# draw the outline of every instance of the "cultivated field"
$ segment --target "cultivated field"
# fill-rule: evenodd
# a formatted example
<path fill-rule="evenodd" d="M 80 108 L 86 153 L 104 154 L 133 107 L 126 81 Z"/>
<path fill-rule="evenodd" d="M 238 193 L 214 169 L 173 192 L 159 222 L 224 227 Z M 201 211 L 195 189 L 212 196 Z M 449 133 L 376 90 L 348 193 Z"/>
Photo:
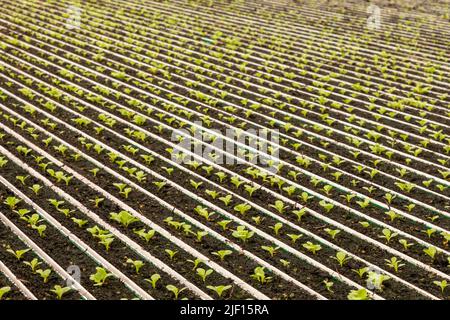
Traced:
<path fill-rule="evenodd" d="M 320 1 L 231 0 L 211 1 L 187 0 L 111 0 L 89 1 L 53 0 L 0 0 L 0 241 L 0 300 L 11 299 L 311 299 L 450 299 L 450 1 Z"/>

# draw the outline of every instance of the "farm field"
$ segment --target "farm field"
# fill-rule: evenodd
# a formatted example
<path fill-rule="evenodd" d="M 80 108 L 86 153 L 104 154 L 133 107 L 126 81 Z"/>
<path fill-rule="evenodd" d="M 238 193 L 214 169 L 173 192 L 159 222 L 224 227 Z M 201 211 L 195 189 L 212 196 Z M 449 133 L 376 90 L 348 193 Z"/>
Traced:
<path fill-rule="evenodd" d="M 328 1 L 222 0 L 218 1 L 180 0 L 156 1 L 144 0 L 84 1 L 62 0 L 0 0 L 0 143 L 0 300 L 175 300 L 450 300 L 450 1 Z"/>

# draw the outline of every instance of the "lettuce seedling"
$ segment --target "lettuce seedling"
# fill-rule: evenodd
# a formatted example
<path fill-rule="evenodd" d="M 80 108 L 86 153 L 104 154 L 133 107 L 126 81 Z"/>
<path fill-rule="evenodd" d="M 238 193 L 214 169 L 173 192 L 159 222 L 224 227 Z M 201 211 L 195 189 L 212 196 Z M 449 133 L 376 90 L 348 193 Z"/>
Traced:
<path fill-rule="evenodd" d="M 133 265 L 137 274 L 139 274 L 140 269 L 146 264 L 143 261 L 139 260 L 137 260 L 127 259 L 126 263 L 129 264 Z"/>
<path fill-rule="evenodd" d="M 207 286 L 208 289 L 212 290 L 217 293 L 218 297 L 221 298 L 224 292 L 232 288 L 232 286 L 230 285 L 225 286 L 221 285 L 219 286 Z"/>
<path fill-rule="evenodd" d="M 153 229 L 146 232 L 144 227 L 144 229 L 138 230 L 136 232 L 136 230 L 133 232 L 143 239 L 148 243 L 154 236 L 156 232 L 154 229 L 153 231 Z"/>
<path fill-rule="evenodd" d="M 74 217 L 70 219 L 81 228 L 88 223 L 88 220 L 85 220 L 74 218 Z"/>
<path fill-rule="evenodd" d="M 6 294 L 11 291 L 11 287 L 8 286 L 0 288 L 0 300 L 2 300 L 5 295 Z"/>
<path fill-rule="evenodd" d="M 196 213 L 204 218 L 208 221 L 210 221 L 210 218 L 216 213 L 212 212 L 208 212 L 207 210 L 207 207 L 203 207 L 199 205 L 193 210 L 196 212 Z"/>
<path fill-rule="evenodd" d="M 251 198 L 253 194 L 258 188 L 257 186 L 245 185 L 244 187 L 246 192 L 248 193 Z"/>
<path fill-rule="evenodd" d="M 333 238 L 331 239 L 335 239 L 336 235 L 340 233 L 342 231 L 338 229 L 334 229 L 326 228 L 324 230 Z"/>
<path fill-rule="evenodd" d="M 335 257 L 330 257 L 338 261 L 339 264 L 342 268 L 347 261 L 351 260 L 351 257 L 347 256 L 348 255 L 344 252 L 341 251 L 337 252 Z"/>
<path fill-rule="evenodd" d="M 431 246 L 425 249 L 423 249 L 423 252 L 427 254 L 432 260 L 433 262 L 435 257 L 435 256 L 437 252 L 437 249 L 435 247 Z"/>
<path fill-rule="evenodd" d="M 114 275 L 112 273 L 108 273 L 104 268 L 100 267 L 96 267 L 96 273 L 91 275 L 90 276 L 90 280 L 94 282 L 94 286 L 102 286 L 104 285 L 107 278 L 111 277 Z"/>
<path fill-rule="evenodd" d="M 363 278 L 364 274 L 368 272 L 369 268 L 367 267 L 362 267 L 364 268 L 356 269 L 352 269 L 352 271 L 358 274 L 360 278 Z"/>
<path fill-rule="evenodd" d="M 61 300 L 63 296 L 63 295 L 72 290 L 70 287 L 62 287 L 58 285 L 56 285 L 55 284 L 54 289 L 50 290 L 52 292 L 56 294 L 58 300 Z"/>
<path fill-rule="evenodd" d="M 278 237 L 280 229 L 283 227 L 283 224 L 279 222 L 277 223 L 273 226 L 269 226 L 269 228 L 273 229 L 276 236 L 277 235 Z"/>
<path fill-rule="evenodd" d="M 114 220 L 114 221 L 118 222 L 124 226 L 124 227 L 128 228 L 128 226 L 132 223 L 140 221 L 128 212 L 126 211 L 120 211 L 119 213 L 111 212 L 110 215 L 110 219 Z"/>
<path fill-rule="evenodd" d="M 198 258 L 194 259 L 196 260 L 186 260 L 189 262 L 194 264 L 192 265 L 194 265 L 192 270 L 196 270 L 198 266 L 200 263 L 204 263 L 204 261 Z"/>
<path fill-rule="evenodd" d="M 233 221 L 231 220 L 222 220 L 216 223 L 220 226 L 221 226 L 224 231 L 227 229 L 227 225 Z"/>
<path fill-rule="evenodd" d="M 41 225 L 32 225 L 32 229 L 36 230 L 38 233 L 40 237 L 44 237 L 45 235 L 44 233 L 47 228 L 47 226 L 43 224 Z"/>
<path fill-rule="evenodd" d="M 389 216 L 391 222 L 395 222 L 393 221 L 398 218 L 400 219 L 403 217 L 399 214 L 398 214 L 392 210 L 390 210 L 384 213 Z"/>
<path fill-rule="evenodd" d="M 177 299 L 178 299 L 179 294 L 183 291 L 187 289 L 187 288 L 183 287 L 185 288 L 178 289 L 176 286 L 172 285 L 167 285 L 166 288 L 168 290 L 174 294 L 174 298 Z"/>
<path fill-rule="evenodd" d="M 7 197 L 4 202 L 11 210 L 14 210 L 16 207 L 21 201 L 21 200 L 15 197 Z"/>
<path fill-rule="evenodd" d="M 323 248 L 318 244 L 313 244 L 313 243 L 309 241 L 303 244 L 304 249 L 305 248 L 309 251 L 313 253 L 313 254 L 317 254 L 315 253 Z"/>
<path fill-rule="evenodd" d="M 321 200 L 319 203 L 319 205 L 325 209 L 328 214 L 334 207 L 335 206 L 331 203 L 327 203 L 325 200 Z"/>
<path fill-rule="evenodd" d="M 304 235 L 300 234 L 287 234 L 287 235 L 291 240 L 292 243 L 294 243 L 300 238 Z"/>
<path fill-rule="evenodd" d="M 55 199 L 48 199 L 48 200 L 52 206 L 53 205 L 55 208 L 55 209 L 59 210 L 61 205 L 65 203 L 64 201 L 59 201 Z"/>
<path fill-rule="evenodd" d="M 244 183 L 246 182 L 241 180 L 237 177 L 235 176 L 231 178 L 230 181 L 236 188 L 238 188 Z"/>
<path fill-rule="evenodd" d="M 223 172 L 219 171 L 220 172 L 216 172 L 215 175 L 219 178 L 219 182 L 222 183 L 223 183 L 224 179 L 228 176 Z"/>
<path fill-rule="evenodd" d="M 232 199 L 232 196 L 228 194 L 227 196 L 221 197 L 218 199 L 220 200 L 227 206 L 229 205 Z"/>
<path fill-rule="evenodd" d="M 399 243 L 402 244 L 405 250 L 409 250 L 407 249 L 413 245 L 415 244 L 411 243 L 407 243 L 409 242 L 405 239 L 401 239 L 400 238 Z"/>
<path fill-rule="evenodd" d="M 230 250 L 218 250 L 220 251 L 212 252 L 212 254 L 218 256 L 222 262 L 223 260 L 224 262 L 224 258 L 228 255 L 232 254 L 233 252 Z"/>
<path fill-rule="evenodd" d="M 233 231 L 232 235 L 233 237 L 241 239 L 244 243 L 254 235 L 254 232 L 249 230 L 247 230 L 246 231 L 245 226 L 238 226 L 236 230 Z"/>
<path fill-rule="evenodd" d="M 363 288 L 362 289 L 356 290 L 351 290 L 347 297 L 350 300 L 367 300 L 369 299 L 367 290 Z"/>
<path fill-rule="evenodd" d="M 31 212 L 30 210 L 23 208 L 25 209 L 12 210 L 20 216 L 20 218 L 25 218 L 26 215 Z"/>
<path fill-rule="evenodd" d="M 262 284 L 264 284 L 270 281 L 271 281 L 272 277 L 267 277 L 265 273 L 265 267 L 256 267 L 254 270 L 254 274 L 251 275 L 252 278 L 256 280 Z"/>
<path fill-rule="evenodd" d="M 389 276 L 382 274 L 376 273 L 378 272 L 369 271 L 368 274 L 367 283 L 371 285 L 373 285 L 373 287 L 381 291 L 382 291 L 383 287 L 383 282 L 389 280 L 390 278 Z"/>
<path fill-rule="evenodd" d="M 169 256 L 170 260 L 173 260 L 174 256 L 179 252 L 177 251 L 173 251 L 169 249 L 165 249 L 165 251 Z"/>
<path fill-rule="evenodd" d="M 209 234 L 207 233 L 209 232 L 203 231 L 197 231 L 197 233 L 195 233 L 196 239 L 197 242 L 201 242 L 203 237 Z"/>
<path fill-rule="evenodd" d="M 308 208 L 304 207 L 299 210 L 293 210 L 292 213 L 296 215 L 298 223 L 299 222 L 300 222 L 302 218 L 307 212 L 306 209 Z"/>
<path fill-rule="evenodd" d="M 158 274 L 154 274 L 149 278 L 151 279 L 143 279 L 146 281 L 150 283 L 151 284 L 153 289 L 157 289 L 156 288 L 157 281 L 162 277 Z"/>
<path fill-rule="evenodd" d="M 99 244 L 103 245 L 104 246 L 106 251 L 108 252 L 113 241 L 114 241 L 114 236 L 113 238 L 112 234 L 109 234 L 105 235 L 98 235 L 98 236 L 100 239 Z"/>
<path fill-rule="evenodd" d="M 24 254 L 31 250 L 32 249 L 27 249 L 19 250 L 15 251 L 11 249 L 9 249 L 5 250 L 15 256 L 17 260 L 21 260 Z"/>
<path fill-rule="evenodd" d="M 216 199 L 219 195 L 220 193 L 214 190 L 206 190 L 205 193 L 212 197 L 214 199 Z"/>
<path fill-rule="evenodd" d="M 431 237 L 436 231 L 436 229 L 430 228 L 426 230 L 421 230 L 421 232 L 426 233 L 428 237 L 428 238 L 432 238 Z"/>
<path fill-rule="evenodd" d="M 389 243 L 391 239 L 397 236 L 399 234 L 395 233 L 392 233 L 391 230 L 385 228 L 385 229 L 382 230 L 382 234 L 384 234 L 379 236 L 378 237 L 386 239 L 387 243 Z"/>
<path fill-rule="evenodd" d="M 22 184 L 23 185 L 25 186 L 26 185 L 25 181 L 29 178 L 28 174 L 27 176 L 16 176 L 16 179 L 19 180 Z"/>
<path fill-rule="evenodd" d="M 7 161 L 4 157 L 0 157 L 0 168 L 2 168 L 8 163 L 8 159 Z"/>
<path fill-rule="evenodd" d="M 252 208 L 249 204 L 243 203 L 241 204 L 239 204 L 234 207 L 234 210 L 238 212 L 242 215 L 245 215 L 247 211 L 248 211 Z"/>
<path fill-rule="evenodd" d="M 195 182 L 195 181 L 191 179 L 190 182 L 191 186 L 192 185 L 197 191 L 198 189 L 203 183 L 204 182 Z"/>
<path fill-rule="evenodd" d="M 34 260 L 28 261 L 24 261 L 23 263 L 31 268 L 32 272 L 35 273 L 37 267 L 43 263 L 41 262 L 36 258 L 32 259 Z"/>
<path fill-rule="evenodd" d="M 275 204 L 271 205 L 273 204 L 269 205 L 269 206 L 275 209 L 278 213 L 283 214 L 284 212 L 288 207 L 289 206 L 285 206 L 283 202 L 279 200 L 275 201 Z"/>
<path fill-rule="evenodd" d="M 266 246 L 261 246 L 262 249 L 268 252 L 271 256 L 272 258 L 276 252 L 280 247 Z"/>
<path fill-rule="evenodd" d="M 394 269 L 395 272 L 398 272 L 399 268 L 405 265 L 405 264 L 400 263 L 403 261 L 397 259 L 396 257 L 392 257 L 391 259 L 385 259 L 386 265 Z"/>
<path fill-rule="evenodd" d="M 444 293 L 445 288 L 448 286 L 448 282 L 445 280 L 441 280 L 443 281 L 433 281 L 433 283 L 441 288 L 441 292 Z"/>
<path fill-rule="evenodd" d="M 330 293 L 334 293 L 335 292 L 331 289 L 334 284 L 333 282 L 328 280 L 329 279 L 325 279 L 323 282 L 328 292 L 329 291 Z"/>
<path fill-rule="evenodd" d="M 52 271 L 49 269 L 44 270 L 40 269 L 36 270 L 36 273 L 40 275 L 43 280 L 44 283 L 47 283 L 50 275 Z"/>
<path fill-rule="evenodd" d="M 203 281 L 204 282 L 206 282 L 206 277 L 213 273 L 213 270 L 211 269 L 206 270 L 202 268 L 197 268 L 196 271 L 197 273 Z"/>

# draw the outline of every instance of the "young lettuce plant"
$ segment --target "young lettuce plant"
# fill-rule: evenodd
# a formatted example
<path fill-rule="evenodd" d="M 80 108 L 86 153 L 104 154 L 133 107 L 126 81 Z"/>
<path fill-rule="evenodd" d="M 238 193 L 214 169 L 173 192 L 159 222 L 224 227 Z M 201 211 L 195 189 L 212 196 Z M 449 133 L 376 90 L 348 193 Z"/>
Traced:
<path fill-rule="evenodd" d="M 149 278 L 151 279 L 143 279 L 146 281 L 150 283 L 153 289 L 156 289 L 156 287 L 158 280 L 162 277 L 158 274 L 154 274 Z"/>
<path fill-rule="evenodd" d="M 156 231 L 152 229 L 153 230 L 146 231 L 145 228 L 140 230 L 136 230 L 133 232 L 139 236 L 139 237 L 143 239 L 148 243 L 154 236 L 156 232 Z"/>
<path fill-rule="evenodd" d="M 234 207 L 234 210 L 238 212 L 242 215 L 245 215 L 247 211 L 249 211 L 252 207 L 249 205 L 245 203 L 241 203 L 243 204 L 239 204 Z"/>
<path fill-rule="evenodd" d="M 31 268 L 32 272 L 35 273 L 37 267 L 43 263 L 41 262 L 36 258 L 32 259 L 34 260 L 28 261 L 24 261 L 23 263 Z"/>
<path fill-rule="evenodd" d="M 351 290 L 347 297 L 350 300 L 368 300 L 369 298 L 368 293 L 366 289 L 362 288 L 363 289 L 355 290 Z"/>
<path fill-rule="evenodd" d="M 397 259 L 396 257 L 392 257 L 391 259 L 385 259 L 386 265 L 390 267 L 391 268 L 393 268 L 395 272 L 398 272 L 401 267 L 405 265 L 405 264 L 400 263 L 403 261 Z"/>
<path fill-rule="evenodd" d="M 305 207 L 304 207 L 299 210 L 293 210 L 292 213 L 297 217 L 297 221 L 300 222 L 302 218 L 307 212 L 307 208 Z"/>
<path fill-rule="evenodd" d="M 259 283 L 264 284 L 270 281 L 271 281 L 272 277 L 267 277 L 265 273 L 265 267 L 256 267 L 254 270 L 254 272 L 251 276 L 251 277 L 259 282 Z"/>
<path fill-rule="evenodd" d="M 44 283 L 47 283 L 48 281 L 52 271 L 50 269 L 42 270 L 43 269 L 38 269 L 37 271 L 36 269 L 36 274 L 39 274 L 43 280 Z"/>
<path fill-rule="evenodd" d="M 186 290 L 188 288 L 182 288 L 180 289 L 173 285 L 168 285 L 167 284 L 166 289 L 174 294 L 174 298 L 177 299 L 178 299 L 179 295 L 182 291 Z"/>
<path fill-rule="evenodd" d="M 230 285 L 225 286 L 221 285 L 219 286 L 207 286 L 207 288 L 214 291 L 218 296 L 218 298 L 220 298 L 222 297 L 224 292 L 232 288 L 232 286 Z"/>
<path fill-rule="evenodd" d="M 448 282 L 445 280 L 441 280 L 443 281 L 433 281 L 433 285 L 434 284 L 440 287 L 442 294 L 444 294 L 444 291 L 448 285 Z M 1 300 L 1 296 L 0 298 Z"/>
<path fill-rule="evenodd" d="M 388 280 L 390 279 L 390 277 L 386 275 L 371 271 L 369 271 L 368 274 L 367 282 L 380 291 L 384 290 L 383 289 L 383 283 Z"/>
<path fill-rule="evenodd" d="M 246 231 L 245 226 L 238 226 L 236 230 L 233 231 L 232 236 L 236 238 L 241 239 L 244 243 L 254 235 L 254 232 L 249 230 L 247 230 Z"/>
<path fill-rule="evenodd" d="M 224 262 L 225 257 L 232 254 L 233 252 L 230 250 L 218 250 L 220 251 L 212 252 L 212 254 L 218 256 L 222 262 L 223 260 Z"/>
<path fill-rule="evenodd" d="M 5 250 L 9 253 L 10 253 L 15 256 L 17 260 L 21 260 L 24 254 L 31 250 L 32 249 L 27 249 L 19 250 L 15 251 L 11 249 L 10 249 Z"/>
<path fill-rule="evenodd" d="M 11 287 L 7 286 L 5 287 L 1 287 L 0 290 L 0 300 L 2 300 L 5 295 L 11 291 Z"/>
<path fill-rule="evenodd" d="M 131 265 L 134 266 L 137 275 L 138 274 L 139 274 L 140 269 L 146 264 L 142 261 L 141 260 L 137 260 L 127 259 L 126 263 Z"/>
<path fill-rule="evenodd" d="M 108 278 L 113 276 L 113 274 L 112 273 L 108 273 L 104 268 L 100 267 L 96 267 L 96 273 L 91 275 L 90 276 L 90 280 L 94 282 L 94 286 L 103 286 Z"/>
<path fill-rule="evenodd" d="M 198 268 L 196 269 L 197 275 L 204 281 L 202 282 L 206 282 L 206 277 L 212 274 L 213 272 L 213 270 L 211 269 L 207 269 L 207 270 L 202 268 Z"/>
<path fill-rule="evenodd" d="M 346 253 L 341 251 L 337 252 L 335 257 L 330 257 L 338 261 L 339 264 L 342 268 L 347 261 L 351 260 L 351 257 L 348 257 Z"/>
<path fill-rule="evenodd" d="M 309 241 L 303 244 L 304 249 L 305 248 L 309 251 L 313 253 L 313 254 L 317 254 L 315 253 L 323 248 L 318 244 L 313 244 L 313 243 Z"/>
<path fill-rule="evenodd" d="M 276 252 L 277 251 L 281 248 L 280 247 L 266 246 L 261 246 L 261 250 L 262 248 L 263 250 L 268 252 L 269 253 L 272 258 Z"/>
<path fill-rule="evenodd" d="M 123 225 L 124 227 L 128 228 L 128 226 L 132 223 L 140 221 L 128 212 L 126 211 L 120 211 L 119 213 L 111 212 L 110 215 L 110 219 L 111 219 Z"/>
<path fill-rule="evenodd" d="M 56 295 L 58 300 L 61 300 L 64 294 L 65 294 L 72 290 L 71 289 L 70 287 L 62 287 L 58 285 L 56 285 L 55 284 L 54 289 L 50 290 L 52 292 Z"/>
<path fill-rule="evenodd" d="M 269 205 L 269 206 L 275 209 L 278 213 L 283 214 L 284 212 L 288 207 L 289 206 L 285 206 L 283 202 L 279 200 L 275 201 L 275 204 L 271 205 L 273 204 Z"/>

